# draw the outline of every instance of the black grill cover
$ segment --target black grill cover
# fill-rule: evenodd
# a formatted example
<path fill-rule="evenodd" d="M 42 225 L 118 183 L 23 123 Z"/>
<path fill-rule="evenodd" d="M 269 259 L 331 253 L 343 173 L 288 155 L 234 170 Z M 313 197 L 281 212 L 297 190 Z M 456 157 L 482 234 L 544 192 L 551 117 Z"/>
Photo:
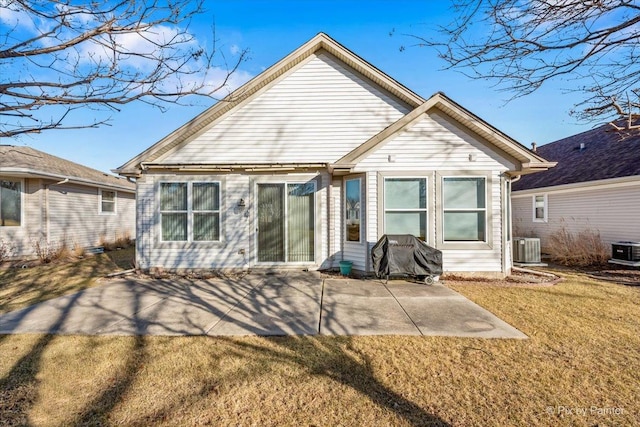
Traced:
<path fill-rule="evenodd" d="M 372 249 L 371 253 L 374 270 L 377 276 L 382 277 L 398 274 L 420 276 L 434 276 L 442 274 L 442 252 L 429 246 L 419 239 L 412 235 L 383 235 Z"/>

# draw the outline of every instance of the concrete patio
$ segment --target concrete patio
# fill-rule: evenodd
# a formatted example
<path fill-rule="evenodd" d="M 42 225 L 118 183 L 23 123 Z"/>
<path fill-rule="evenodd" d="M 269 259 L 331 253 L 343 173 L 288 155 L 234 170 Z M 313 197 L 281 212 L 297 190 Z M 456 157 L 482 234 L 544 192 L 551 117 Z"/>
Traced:
<path fill-rule="evenodd" d="M 405 281 L 391 281 L 387 284 L 381 281 L 322 277 L 319 272 L 283 271 L 276 274 L 250 274 L 237 279 L 179 280 L 124 278 L 107 280 L 102 284 L 75 294 L 58 298 L 0 316 L 0 334 L 23 333 L 43 333 L 97 335 L 204 335 L 217 336 L 240 335 L 409 335 L 454 336 L 484 338 L 528 338 L 524 334 L 458 293 L 441 284 L 429 286 Z"/>

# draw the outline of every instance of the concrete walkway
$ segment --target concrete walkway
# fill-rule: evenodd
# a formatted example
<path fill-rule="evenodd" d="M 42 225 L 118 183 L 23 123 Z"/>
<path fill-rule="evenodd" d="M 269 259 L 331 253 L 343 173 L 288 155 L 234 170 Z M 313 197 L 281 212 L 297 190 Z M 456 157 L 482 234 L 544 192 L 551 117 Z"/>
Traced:
<path fill-rule="evenodd" d="M 17 311 L 0 315 L 0 334 L 19 333 L 44 333 L 100 335 L 261 335 L 428 335 L 488 338 L 527 338 L 524 334 L 454 291 L 440 284 L 430 286 L 402 281 L 391 281 L 387 284 L 377 280 L 323 279 L 318 272 L 285 272 L 273 275 L 251 274 L 239 279 L 192 280 L 112 279 L 99 286 L 71 295 L 54 299 Z"/>

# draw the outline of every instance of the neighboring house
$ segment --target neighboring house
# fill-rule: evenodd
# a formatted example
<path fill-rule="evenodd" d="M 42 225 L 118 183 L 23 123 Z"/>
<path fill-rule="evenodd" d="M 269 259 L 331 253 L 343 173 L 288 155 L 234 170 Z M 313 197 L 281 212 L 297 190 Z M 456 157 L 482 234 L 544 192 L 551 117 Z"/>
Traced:
<path fill-rule="evenodd" d="M 22 257 L 35 255 L 34 242 L 51 247 L 65 244 L 71 249 L 76 245 L 83 247 L 97 245 L 101 239 L 112 241 L 119 237 L 129 236 L 133 238 L 135 234 L 135 185 L 127 180 L 80 165 L 25 146 L 0 145 L 0 241 L 8 242 L 15 247 L 15 256 Z"/>
<path fill-rule="evenodd" d="M 438 92 L 426 101 L 327 36 L 321 33 L 230 95 L 116 170 L 119 174 L 137 178 L 137 260 L 141 268 L 163 267 L 171 269 L 294 266 L 305 268 L 337 268 L 339 260 L 351 260 L 355 270 L 371 272 L 370 249 L 383 234 L 411 233 L 444 252 L 444 271 L 504 275 L 510 271 L 509 184 L 511 177 L 554 166 Z"/>
<path fill-rule="evenodd" d="M 538 147 L 537 154 L 551 161 L 557 162 L 557 166 L 549 171 L 525 177 L 513 184 L 513 221 L 515 233 L 540 238 L 543 250 L 549 246 L 549 237 L 563 228 L 574 234 L 587 230 L 599 233 L 605 244 L 617 241 L 640 241 L 640 129 L 629 131 L 617 131 L 608 123 L 597 128 Z"/>

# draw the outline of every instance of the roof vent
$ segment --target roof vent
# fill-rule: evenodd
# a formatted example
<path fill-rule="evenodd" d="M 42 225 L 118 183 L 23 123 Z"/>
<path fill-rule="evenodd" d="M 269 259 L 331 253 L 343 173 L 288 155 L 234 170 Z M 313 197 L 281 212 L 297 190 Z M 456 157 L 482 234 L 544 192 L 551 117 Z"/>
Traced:
<path fill-rule="evenodd" d="M 583 142 L 581 142 L 579 147 L 580 151 L 583 151 L 586 147 L 585 148 L 585 143 Z"/>
<path fill-rule="evenodd" d="M 532 148 L 531 149 L 534 153 L 537 152 L 537 144 L 536 142 L 532 142 L 531 145 Z"/>

